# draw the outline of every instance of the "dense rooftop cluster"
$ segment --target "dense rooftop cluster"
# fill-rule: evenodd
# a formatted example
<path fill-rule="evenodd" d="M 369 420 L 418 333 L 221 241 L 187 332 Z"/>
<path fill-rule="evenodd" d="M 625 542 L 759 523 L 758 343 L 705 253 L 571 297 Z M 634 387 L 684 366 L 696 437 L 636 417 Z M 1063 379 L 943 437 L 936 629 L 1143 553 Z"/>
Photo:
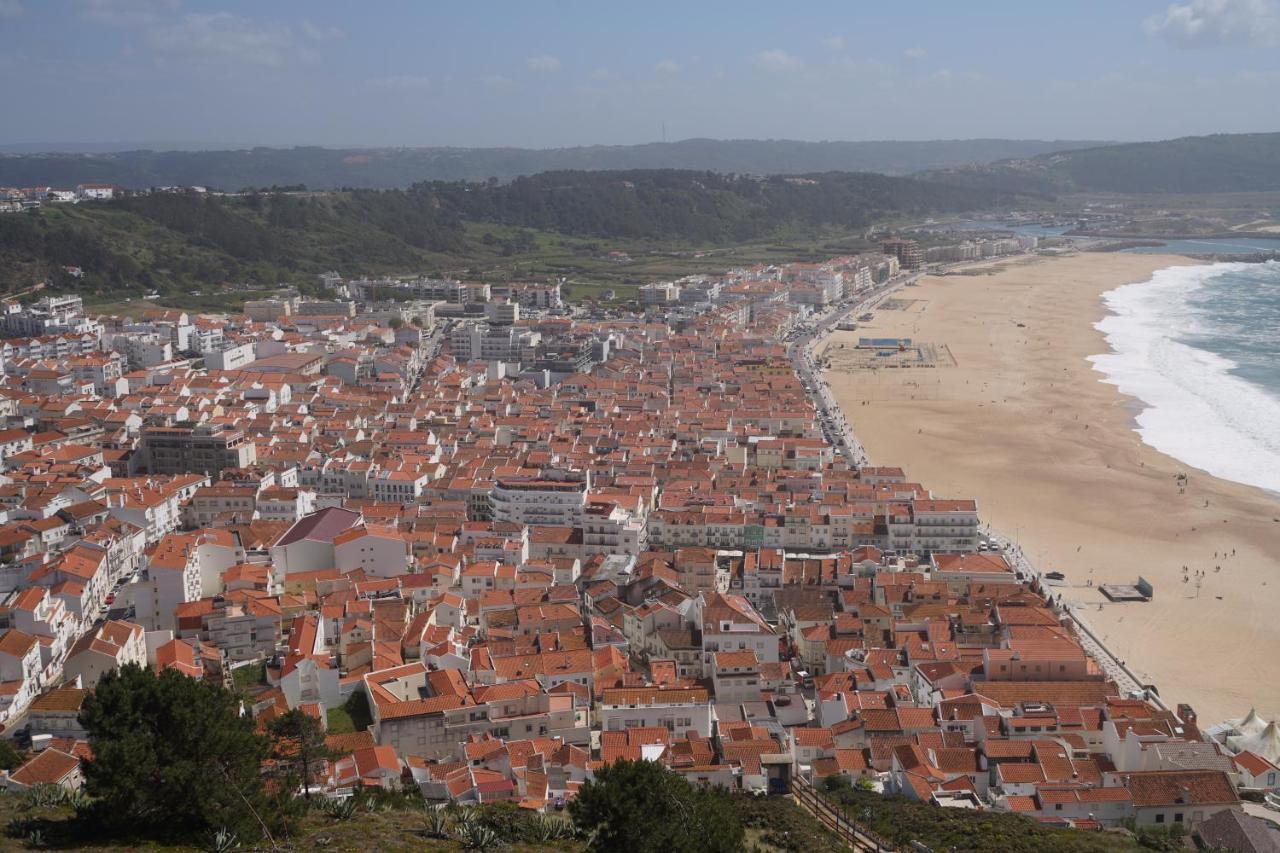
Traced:
<path fill-rule="evenodd" d="M 417 786 L 427 798 L 556 808 L 603 764 L 622 758 L 653 758 L 691 779 L 749 791 L 785 791 L 795 780 L 845 776 L 923 801 L 1009 811 L 1076 826 L 1198 824 L 1239 805 L 1238 788 L 1275 788 L 1279 755 L 1231 749 L 1201 735 L 1191 708 L 1167 709 L 1154 694 L 1125 695 L 1083 650 L 1071 619 L 981 537 L 974 500 L 936 496 L 896 467 L 854 466 L 828 442 L 786 340 L 798 324 L 857 302 L 897 274 L 897 260 L 874 256 L 744 270 L 657 287 L 638 311 L 590 312 L 562 305 L 557 284 L 494 287 L 444 282 L 346 282 L 328 275 L 333 300 L 262 299 L 231 318 L 154 311 L 139 319 L 87 316 L 74 296 L 7 306 L 0 405 L 0 594 L 0 718 L 7 734 L 29 733 L 35 753 L 5 784 L 76 783 L 86 748 L 76 711 L 103 674 L 129 661 L 241 688 L 261 725 L 295 708 L 330 723 L 341 709 L 368 707 L 354 732 L 333 732 L 312 784 L 334 795 L 359 786 Z M 1274 752 L 1280 738 L 1259 738 L 1257 750 Z"/>

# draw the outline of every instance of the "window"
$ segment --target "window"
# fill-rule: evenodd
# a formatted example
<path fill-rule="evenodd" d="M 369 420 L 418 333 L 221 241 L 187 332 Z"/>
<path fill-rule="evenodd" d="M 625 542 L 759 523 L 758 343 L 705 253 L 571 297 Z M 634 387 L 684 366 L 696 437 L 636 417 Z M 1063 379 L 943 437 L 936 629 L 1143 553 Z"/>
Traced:
<path fill-rule="evenodd" d="M 1182 823 L 1184 818 L 1183 813 L 1174 813 L 1174 822 L 1178 823 Z"/>
<path fill-rule="evenodd" d="M 1155 824 L 1163 824 L 1165 821 L 1165 815 L 1162 813 L 1160 813 L 1155 816 Z"/>

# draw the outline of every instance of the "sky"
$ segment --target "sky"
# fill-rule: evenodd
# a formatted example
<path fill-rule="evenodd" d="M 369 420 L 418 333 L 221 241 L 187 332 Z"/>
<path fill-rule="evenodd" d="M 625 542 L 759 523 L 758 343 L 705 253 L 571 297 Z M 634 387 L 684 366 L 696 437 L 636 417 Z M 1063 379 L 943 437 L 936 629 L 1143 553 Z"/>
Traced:
<path fill-rule="evenodd" d="M 872 2 L 857 0 L 635 2 L 383 0 L 356 3 L 314 0 L 0 0 L 0 143 L 164 143 L 185 147 L 266 145 L 547 147 L 651 142 L 694 137 L 826 140 L 999 138 L 1133 140 L 1213 133 L 1280 130 L 1280 0 L 1140 0 Z"/>

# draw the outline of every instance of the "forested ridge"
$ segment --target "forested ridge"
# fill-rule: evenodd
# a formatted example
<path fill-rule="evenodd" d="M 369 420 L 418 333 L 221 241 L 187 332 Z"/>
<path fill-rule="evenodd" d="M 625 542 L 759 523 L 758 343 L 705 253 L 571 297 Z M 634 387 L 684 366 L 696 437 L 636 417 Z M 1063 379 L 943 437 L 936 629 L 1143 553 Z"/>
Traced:
<path fill-rule="evenodd" d="M 315 189 L 360 188 L 403 188 L 420 181 L 504 180 L 551 171 L 655 169 L 709 170 L 724 173 L 795 174 L 831 171 L 867 171 L 898 175 L 965 164 L 976 164 L 1100 144 L 1095 142 L 985 139 L 913 141 L 863 141 L 725 140 L 703 138 L 632 145 L 598 145 L 548 149 L 431 147 L 331 148 L 312 146 L 186 151 L 136 150 L 88 153 L 23 150 L 0 155 L 0 186 L 74 186 L 80 183 L 112 183 L 138 190 L 154 186 L 195 185 L 228 191 L 285 184 L 305 184 Z"/>
<path fill-rule="evenodd" d="M 1280 190 L 1280 133 L 1220 134 L 1159 141 L 1092 147 L 985 165 L 952 168 L 931 173 L 930 177 L 944 182 L 1004 192 L 1059 193 L 1088 191 L 1135 194 L 1177 193 L 1184 194 L 1273 191 Z"/>
<path fill-rule="evenodd" d="M 0 286 L 12 293 L 72 265 L 82 268 L 85 288 L 186 288 L 230 282 L 267 284 L 334 268 L 351 274 L 414 270 L 471 261 L 482 253 L 529 251 L 539 234 L 684 246 L 717 246 L 826 226 L 855 230 L 882 220 L 987 208 L 1012 198 L 1000 192 L 866 173 L 835 173 L 759 178 L 670 170 L 614 172 L 553 172 L 509 182 L 426 182 L 401 190 L 253 192 L 231 195 L 186 192 L 133 195 L 107 202 L 47 206 L 33 211 L 0 215 Z"/>

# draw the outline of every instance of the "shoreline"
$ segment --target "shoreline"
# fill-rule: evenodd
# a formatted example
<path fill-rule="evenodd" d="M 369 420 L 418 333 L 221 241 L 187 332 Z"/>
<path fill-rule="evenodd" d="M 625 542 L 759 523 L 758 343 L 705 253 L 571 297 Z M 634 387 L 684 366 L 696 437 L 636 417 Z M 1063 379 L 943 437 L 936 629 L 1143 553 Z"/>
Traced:
<path fill-rule="evenodd" d="M 1120 392 L 1087 358 L 1112 351 L 1096 323 L 1109 314 L 1101 294 L 1123 285 L 1145 280 L 1157 269 L 1197 263 L 1183 255 L 1082 253 L 992 263 L 987 274 L 928 277 L 895 293 L 899 310 L 881 309 L 855 332 L 834 332 L 816 347 L 819 353 L 831 346 L 832 366 L 824 375 L 862 445 L 877 462 L 899 465 L 939 496 L 977 498 L 982 521 L 1014 538 L 1042 571 L 1063 571 L 1068 580 L 1053 590 L 1075 605 L 1113 652 L 1158 687 L 1165 703 L 1190 702 L 1206 723 L 1243 714 L 1250 706 L 1280 711 L 1280 658 L 1264 652 L 1280 645 L 1280 572 L 1274 544 L 1280 541 L 1280 501 L 1261 489 L 1220 479 L 1150 448 L 1134 430 L 1143 402 Z M 957 365 L 926 369 L 842 370 L 838 346 L 861 337 L 910 337 L 947 348 Z M 1109 604 L 1096 590 L 1101 583 L 1133 583 L 1140 574 L 1155 584 L 1154 601 L 1143 604 Z M 1191 474 L 1184 489 L 1174 478 L 1178 472 Z"/>

